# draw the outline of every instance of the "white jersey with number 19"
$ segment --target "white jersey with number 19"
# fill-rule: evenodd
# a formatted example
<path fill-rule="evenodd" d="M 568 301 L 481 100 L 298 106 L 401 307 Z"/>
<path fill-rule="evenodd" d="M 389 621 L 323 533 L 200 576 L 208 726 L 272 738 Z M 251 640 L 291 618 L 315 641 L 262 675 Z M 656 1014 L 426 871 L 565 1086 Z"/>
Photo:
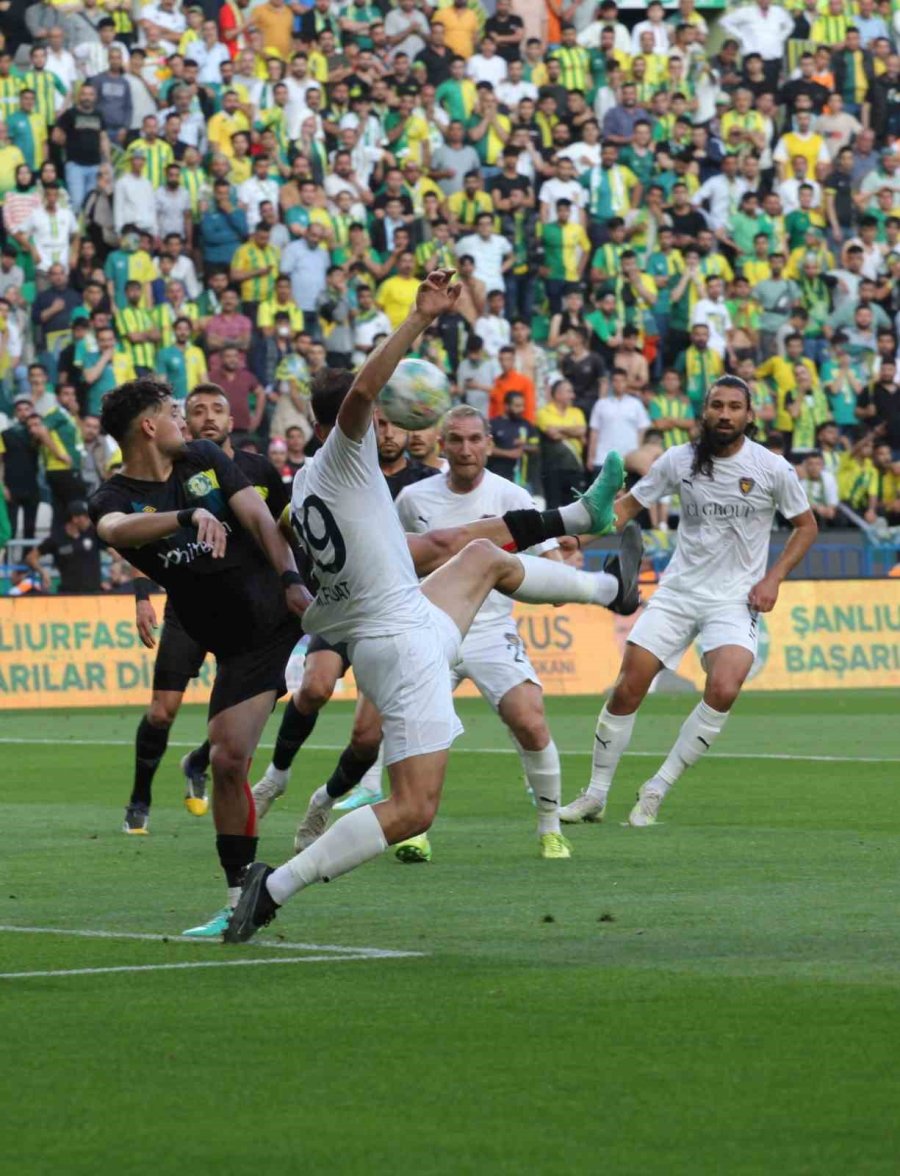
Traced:
<path fill-rule="evenodd" d="M 383 637 L 416 630 L 431 623 L 430 610 L 421 591 L 406 539 L 379 464 L 374 426 L 370 427 L 361 443 L 349 439 L 336 424 L 324 444 L 294 477 L 291 506 L 292 527 L 313 565 L 319 587 L 313 604 L 304 613 L 304 628 L 332 643 L 351 642 L 363 637 Z"/>

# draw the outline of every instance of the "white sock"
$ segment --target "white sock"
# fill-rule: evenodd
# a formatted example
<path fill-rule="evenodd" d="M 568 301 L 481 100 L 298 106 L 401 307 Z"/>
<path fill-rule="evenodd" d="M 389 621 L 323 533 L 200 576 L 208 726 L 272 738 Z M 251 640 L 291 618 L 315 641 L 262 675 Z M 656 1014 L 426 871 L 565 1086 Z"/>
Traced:
<path fill-rule="evenodd" d="M 722 730 L 730 712 L 718 712 L 701 700 L 682 725 L 674 747 L 648 785 L 663 796 L 687 768 L 697 762 L 709 749 Z"/>
<path fill-rule="evenodd" d="M 233 910 L 237 906 L 242 890 L 240 886 L 234 887 L 227 887 L 227 906 Z"/>
<path fill-rule="evenodd" d="M 557 508 L 567 535 L 579 535 L 591 533 L 593 527 L 592 518 L 586 506 L 580 500 L 570 504 Z"/>
<path fill-rule="evenodd" d="M 618 593 L 618 580 L 608 573 L 592 573 L 573 568 L 558 561 L 518 553 L 516 557 L 523 565 L 524 577 L 518 588 L 510 594 L 513 599 L 530 603 L 591 603 L 604 605 L 612 602 Z"/>
<path fill-rule="evenodd" d="M 605 802 L 615 772 L 620 760 L 630 741 L 637 713 L 625 715 L 610 714 L 605 704 L 599 715 L 596 727 L 592 755 L 592 768 L 589 792 Z"/>
<path fill-rule="evenodd" d="M 517 740 L 513 738 L 524 769 L 526 779 L 533 794 L 538 813 L 538 834 L 560 832 L 559 812 L 561 793 L 561 768 L 558 750 L 552 738 L 545 748 L 539 751 L 528 751 Z"/>
<path fill-rule="evenodd" d="M 382 787 L 382 782 L 383 760 L 383 742 L 379 749 L 378 756 L 375 762 L 369 770 L 365 773 L 360 782 L 360 786 L 367 792 L 376 793 L 381 791 Z"/>
<path fill-rule="evenodd" d="M 313 794 L 310 800 L 310 805 L 319 808 L 331 808 L 336 801 L 328 793 L 325 785 L 321 785 Z"/>
<path fill-rule="evenodd" d="M 280 905 L 298 891 L 318 881 L 329 881 L 346 873 L 383 852 L 388 847 L 381 827 L 373 807 L 364 807 L 348 813 L 327 830 L 317 841 L 273 872 L 266 884 L 272 898 Z"/>
<path fill-rule="evenodd" d="M 265 773 L 267 777 L 279 786 L 286 787 L 290 779 L 290 769 L 279 769 L 275 767 L 273 763 L 270 763 Z"/>

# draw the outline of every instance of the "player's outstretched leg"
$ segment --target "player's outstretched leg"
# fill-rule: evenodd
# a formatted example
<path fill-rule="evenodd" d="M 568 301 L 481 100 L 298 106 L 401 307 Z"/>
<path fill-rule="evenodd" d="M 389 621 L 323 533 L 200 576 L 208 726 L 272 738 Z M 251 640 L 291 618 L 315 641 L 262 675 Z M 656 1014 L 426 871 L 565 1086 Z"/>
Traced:
<path fill-rule="evenodd" d="M 590 782 L 582 793 L 560 811 L 560 818 L 564 823 L 597 822 L 603 819 L 610 787 L 620 760 L 630 742 L 638 709 L 663 663 L 646 649 L 629 642 L 612 693 L 602 709 L 597 722 L 592 751 L 592 766 Z"/>
<path fill-rule="evenodd" d="M 188 811 L 194 816 L 203 816 L 208 812 L 209 804 L 207 788 L 210 747 L 209 741 L 205 740 L 199 747 L 187 753 L 180 762 L 181 769 L 185 779 L 185 789 L 184 804 Z"/>
<path fill-rule="evenodd" d="M 349 794 L 378 760 L 381 741 L 381 724 L 377 709 L 361 694 L 357 703 L 350 743 L 341 754 L 338 763 L 328 781 L 313 793 L 303 819 L 298 827 L 294 842 L 295 851 L 299 853 L 324 834 L 335 801 Z"/>
<path fill-rule="evenodd" d="M 655 823 L 663 800 L 683 772 L 709 751 L 723 729 L 731 709 L 752 666 L 753 653 L 741 646 L 723 646 L 705 654 L 708 673 L 704 697 L 683 723 L 674 747 L 656 773 L 640 787 L 636 804 L 629 815 L 628 824 L 634 827 L 645 827 Z"/>
<path fill-rule="evenodd" d="M 383 752 L 379 748 L 379 753 L 375 761 L 367 770 L 357 785 L 341 800 L 333 806 L 334 812 L 348 812 L 360 807 L 376 803 L 384 799 L 384 791 L 382 785 L 383 768 Z"/>
<path fill-rule="evenodd" d="M 320 649 L 307 655 L 301 685 L 286 705 L 276 739 L 272 760 L 261 779 L 253 786 L 252 793 L 258 819 L 263 819 L 276 799 L 284 793 L 290 778 L 290 772 L 294 759 L 313 731 L 319 712 L 331 697 L 338 679 L 343 671 L 343 661 L 339 654 L 331 650 Z"/>
<path fill-rule="evenodd" d="M 175 691 L 154 691 L 149 709 L 139 722 L 135 742 L 135 761 L 133 787 L 123 822 L 123 832 L 132 835 L 147 835 L 149 831 L 149 817 L 152 798 L 152 782 L 167 748 L 169 733 L 184 695 Z"/>

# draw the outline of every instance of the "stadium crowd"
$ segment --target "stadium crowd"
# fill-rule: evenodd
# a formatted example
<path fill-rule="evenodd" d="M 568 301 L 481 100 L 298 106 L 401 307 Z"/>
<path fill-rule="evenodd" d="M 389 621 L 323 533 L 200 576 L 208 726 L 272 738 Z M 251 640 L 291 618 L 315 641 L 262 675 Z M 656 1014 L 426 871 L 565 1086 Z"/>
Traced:
<path fill-rule="evenodd" d="M 11 536 L 34 539 L 39 502 L 52 503 L 51 530 L 13 578 L 13 591 L 41 590 L 40 556 L 92 550 L 91 590 L 128 588 L 128 569 L 100 565 L 83 502 L 120 460 L 98 421 L 102 397 L 136 373 L 160 372 L 180 396 L 207 377 L 222 385 L 231 405 L 238 442 L 267 453 L 287 481 L 313 449 L 308 380 L 323 365 L 354 367 L 407 314 L 420 279 L 434 267 L 455 267 L 464 286 L 458 310 L 420 338 L 417 352 L 447 371 L 457 398 L 489 417 L 495 445 L 490 467 L 555 505 L 569 501 L 614 448 L 638 477 L 665 448 L 690 439 L 710 379 L 727 370 L 749 382 L 764 443 L 794 461 L 821 526 L 852 517 L 882 528 L 900 524 L 900 395 L 896 360 L 900 319 L 900 10 L 891 0 L 806 0 L 784 7 L 760 0 L 705 19 L 690 0 L 620 12 L 613 0 L 361 0 L 206 0 L 201 4 L 128 0 L 4 0 L 0 54 L 0 552 Z M 437 459 L 435 435 L 384 438 L 384 463 Z M 643 521 L 663 529 L 678 507 L 673 501 Z"/>

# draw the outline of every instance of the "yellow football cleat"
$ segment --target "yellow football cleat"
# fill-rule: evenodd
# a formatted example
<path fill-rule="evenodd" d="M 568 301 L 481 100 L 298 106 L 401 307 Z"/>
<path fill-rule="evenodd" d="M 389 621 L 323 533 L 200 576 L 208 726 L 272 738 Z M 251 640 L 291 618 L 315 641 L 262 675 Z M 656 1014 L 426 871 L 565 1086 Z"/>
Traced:
<path fill-rule="evenodd" d="M 540 856 L 544 859 L 570 859 L 572 855 L 571 843 L 560 833 L 551 832 L 540 835 Z"/>
<path fill-rule="evenodd" d="M 187 795 L 183 798 L 184 805 L 188 812 L 197 817 L 201 817 L 207 814 L 209 810 L 209 801 L 207 796 L 199 797 L 191 795 Z"/>
<path fill-rule="evenodd" d="M 423 834 L 395 844 L 395 855 L 398 860 L 404 863 L 430 862 L 432 855 L 432 850 L 427 835 Z"/>

